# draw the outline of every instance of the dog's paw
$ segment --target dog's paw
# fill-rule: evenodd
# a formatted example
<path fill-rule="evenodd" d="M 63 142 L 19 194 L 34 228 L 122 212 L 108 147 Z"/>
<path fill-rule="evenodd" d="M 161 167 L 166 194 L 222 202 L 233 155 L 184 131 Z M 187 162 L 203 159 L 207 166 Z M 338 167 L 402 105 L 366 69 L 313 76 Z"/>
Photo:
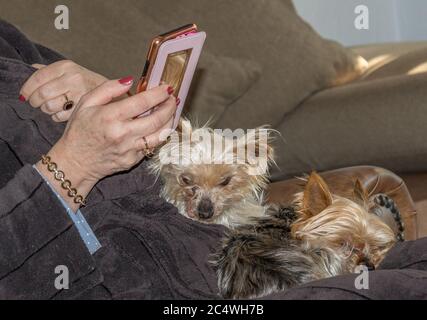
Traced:
<path fill-rule="evenodd" d="M 377 215 L 381 220 L 391 227 L 396 234 L 396 239 L 399 241 L 404 241 L 404 223 L 400 212 L 392 198 L 384 194 L 377 194 L 373 199 L 375 206 L 373 209 L 373 213 Z"/>

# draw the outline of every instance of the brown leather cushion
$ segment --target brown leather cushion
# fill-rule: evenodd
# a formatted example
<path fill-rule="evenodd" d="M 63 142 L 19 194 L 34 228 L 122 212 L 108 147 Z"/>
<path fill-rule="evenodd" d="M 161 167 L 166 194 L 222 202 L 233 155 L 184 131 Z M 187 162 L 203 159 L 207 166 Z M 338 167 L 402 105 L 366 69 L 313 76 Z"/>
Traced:
<path fill-rule="evenodd" d="M 417 218 L 418 238 L 427 237 L 427 181 L 427 172 L 423 172 L 425 173 L 407 174 L 401 176 L 407 186 L 412 198 L 413 198 L 417 212 Z"/>
<path fill-rule="evenodd" d="M 417 215 L 413 201 L 403 180 L 395 174 L 387 170 L 381 168 L 370 166 L 358 166 L 330 171 L 321 173 L 322 176 L 328 184 L 333 193 L 345 197 L 351 197 L 356 179 L 359 179 L 368 191 L 370 196 L 380 193 L 388 194 L 396 203 L 402 215 L 405 225 L 405 236 L 406 240 L 412 240 L 417 239 Z M 292 179 L 274 183 L 270 185 L 267 195 L 267 201 L 273 203 L 288 205 L 293 199 L 295 193 L 302 191 L 302 184 L 300 180 L 296 179 Z"/>

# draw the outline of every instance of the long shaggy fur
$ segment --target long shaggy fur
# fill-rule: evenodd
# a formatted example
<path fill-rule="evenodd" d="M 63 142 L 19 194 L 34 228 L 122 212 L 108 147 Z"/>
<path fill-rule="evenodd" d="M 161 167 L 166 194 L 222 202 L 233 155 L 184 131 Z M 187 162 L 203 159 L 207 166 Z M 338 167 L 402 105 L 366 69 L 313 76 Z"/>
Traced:
<path fill-rule="evenodd" d="M 399 212 L 392 201 L 382 197 L 373 202 L 360 182 L 356 182 L 353 199 L 344 198 L 331 193 L 325 181 L 316 172 L 306 179 L 304 191 L 294 196 L 293 211 L 263 204 L 263 192 L 267 186 L 269 165 L 273 162 L 273 151 L 269 144 L 264 145 L 265 157 L 241 151 L 254 150 L 261 154 L 260 129 L 249 131 L 239 137 L 227 136 L 207 127 L 193 128 L 188 120 L 182 120 L 179 138 L 168 141 L 160 150 L 151 164 L 151 170 L 164 181 L 161 194 L 165 199 L 176 206 L 182 215 L 204 223 L 223 224 L 231 229 L 224 239 L 222 248 L 214 257 L 212 262 L 217 272 L 220 292 L 224 298 L 253 298 L 284 290 L 310 281 L 352 272 L 357 265 L 362 264 L 374 269 L 398 239 L 403 239 L 403 226 Z M 219 140 L 222 148 L 217 149 L 212 146 Z"/>
<path fill-rule="evenodd" d="M 213 259 L 214 268 L 217 272 L 220 295 L 225 298 L 238 299 L 258 298 L 275 292 L 284 291 L 295 286 L 308 282 L 344 273 L 345 264 L 342 255 L 335 251 L 328 248 L 313 248 L 297 240 L 290 238 L 290 223 L 294 217 L 282 215 L 258 219 L 257 223 L 249 226 L 241 227 L 231 232 L 225 237 L 222 248 Z M 293 214 L 290 208 L 285 212 Z"/>
<path fill-rule="evenodd" d="M 254 298 L 280 291 L 311 281 L 352 272 L 358 264 L 363 264 L 370 268 L 376 267 L 399 238 L 397 234 L 375 214 L 368 211 L 369 201 L 367 194 L 359 182 L 356 183 L 353 200 L 333 195 L 321 177 L 313 173 L 307 181 L 304 192 L 296 195 L 293 206 L 296 211 L 271 207 L 268 213 L 270 217 L 258 218 L 251 225 L 238 227 L 224 238 L 222 248 L 214 257 L 213 263 L 217 272 L 220 294 L 225 298 Z M 394 207 L 393 213 L 390 209 L 387 214 L 396 217 L 398 210 Z M 398 224 L 400 229 L 404 228 L 402 224 Z M 387 209 L 393 208 L 390 204 Z"/>
<path fill-rule="evenodd" d="M 395 244 L 396 236 L 391 229 L 376 216 L 354 202 L 348 199 L 334 196 L 332 205 L 313 217 L 306 219 L 301 219 L 294 224 L 293 229 L 294 238 L 303 240 L 315 246 L 321 245 L 335 250 L 341 250 L 348 258 L 346 263 L 349 265 L 349 269 L 353 270 L 361 261 L 368 262 L 377 267 L 387 251 Z"/>
<path fill-rule="evenodd" d="M 273 151 L 268 143 L 266 147 L 266 158 L 260 158 L 261 163 L 255 166 L 247 159 L 242 157 L 236 150 L 245 150 L 250 144 L 259 148 L 259 130 L 265 130 L 270 138 L 272 130 L 261 128 L 247 132 L 240 137 L 230 138 L 208 127 L 193 128 L 188 120 L 182 119 L 179 138 L 172 139 L 161 148 L 151 163 L 151 171 L 162 179 L 163 184 L 161 196 L 177 207 L 180 213 L 189 218 L 205 223 L 221 224 L 230 228 L 249 223 L 251 217 L 260 217 L 265 215 L 266 208 L 263 204 L 263 193 L 268 183 L 268 169 L 273 160 Z M 212 206 L 213 216 L 206 218 L 200 217 L 199 210 L 204 201 Z M 223 149 L 213 149 L 213 141 L 221 141 Z M 165 161 L 165 157 L 173 158 L 173 161 Z M 205 139 L 194 139 L 194 137 L 204 137 Z"/>

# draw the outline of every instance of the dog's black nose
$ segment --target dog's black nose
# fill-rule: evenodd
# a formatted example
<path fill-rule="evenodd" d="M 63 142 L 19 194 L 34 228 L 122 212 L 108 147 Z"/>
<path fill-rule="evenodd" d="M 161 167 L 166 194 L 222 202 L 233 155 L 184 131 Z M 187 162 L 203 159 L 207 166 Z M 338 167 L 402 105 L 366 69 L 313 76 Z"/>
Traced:
<path fill-rule="evenodd" d="M 197 209 L 198 214 L 200 219 L 208 219 L 212 217 L 214 213 L 214 207 L 212 201 L 208 198 L 203 198 L 199 203 Z"/>

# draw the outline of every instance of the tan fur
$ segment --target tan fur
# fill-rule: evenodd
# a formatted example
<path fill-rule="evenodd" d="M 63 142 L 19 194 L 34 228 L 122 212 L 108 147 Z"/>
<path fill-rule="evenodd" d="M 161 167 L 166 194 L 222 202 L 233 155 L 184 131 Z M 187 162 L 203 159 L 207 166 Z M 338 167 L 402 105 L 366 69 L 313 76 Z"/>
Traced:
<path fill-rule="evenodd" d="M 297 239 L 305 241 L 314 247 L 327 247 L 337 251 L 347 258 L 349 271 L 363 261 L 367 261 L 376 266 L 380 263 L 386 252 L 396 243 L 396 236 L 390 227 L 383 222 L 375 215 L 369 212 L 367 192 L 359 181 L 356 182 L 354 193 L 355 199 L 351 200 L 332 194 L 327 186 L 326 182 L 316 173 L 312 173 L 307 182 L 304 192 L 296 195 L 296 203 L 298 218 L 292 226 L 292 235 Z"/>
<path fill-rule="evenodd" d="M 252 217 L 264 216 L 266 208 L 263 204 L 263 193 L 268 183 L 268 168 L 273 159 L 273 149 L 267 145 L 267 157 L 264 164 L 264 170 L 253 174 L 253 166 L 247 161 L 229 164 L 217 164 L 212 162 L 224 162 L 224 160 L 237 159 L 236 149 L 238 145 L 246 150 L 247 144 L 252 143 L 258 147 L 258 138 L 256 132 L 248 132 L 242 137 L 237 139 L 230 145 L 220 152 L 213 150 L 211 143 L 215 139 L 219 139 L 226 145 L 227 138 L 220 135 L 212 129 L 205 127 L 193 128 L 188 120 L 182 120 L 181 125 L 181 134 L 180 138 L 189 133 L 196 135 L 205 135 L 210 137 L 210 142 L 191 141 L 189 152 L 182 152 L 182 141 L 169 141 L 159 151 L 151 165 L 152 171 L 160 177 L 164 184 L 161 195 L 169 202 L 176 206 L 181 214 L 192 219 L 205 223 L 213 223 L 222 224 L 228 227 L 233 227 L 250 222 Z M 214 207 L 214 215 L 206 220 L 199 217 L 197 209 L 203 199 L 209 199 Z M 162 164 L 161 153 L 166 154 L 177 154 L 181 152 L 178 164 Z M 228 180 L 227 184 L 223 185 Z"/>
<path fill-rule="evenodd" d="M 268 182 L 268 165 L 272 162 L 273 150 L 268 144 L 264 170 L 253 175 L 253 166 L 247 161 L 229 164 L 216 164 L 214 160 L 221 162 L 226 159 L 237 159 L 236 146 L 247 148 L 250 143 L 259 144 L 256 131 L 249 132 L 220 152 L 214 151 L 210 142 L 219 138 L 225 145 L 228 138 L 207 127 L 193 128 L 188 120 L 181 123 L 182 130 L 181 135 L 187 133 L 208 135 L 210 141 L 191 140 L 188 152 L 180 154 L 179 163 L 163 164 L 159 153 L 151 164 L 152 171 L 158 175 L 164 183 L 161 194 L 165 199 L 177 207 L 182 215 L 201 222 L 221 224 L 231 228 L 255 222 L 254 218 L 264 217 L 270 208 L 263 203 L 263 194 Z M 330 250 L 340 257 L 335 261 L 344 261 L 345 270 L 351 272 L 359 263 L 368 263 L 376 266 L 381 262 L 386 252 L 396 243 L 396 236 L 391 228 L 370 212 L 368 195 L 360 181 L 356 181 L 353 193 L 355 199 L 348 199 L 332 194 L 326 182 L 316 173 L 312 173 L 306 182 L 304 191 L 295 196 L 295 205 L 298 219 L 291 225 L 291 237 L 314 249 L 322 248 Z M 169 154 L 178 154 L 183 147 L 182 141 L 169 141 L 159 150 Z M 200 206 L 205 198 L 210 203 L 212 215 L 207 218 L 200 215 Z M 204 163 L 207 159 L 210 163 Z"/>

